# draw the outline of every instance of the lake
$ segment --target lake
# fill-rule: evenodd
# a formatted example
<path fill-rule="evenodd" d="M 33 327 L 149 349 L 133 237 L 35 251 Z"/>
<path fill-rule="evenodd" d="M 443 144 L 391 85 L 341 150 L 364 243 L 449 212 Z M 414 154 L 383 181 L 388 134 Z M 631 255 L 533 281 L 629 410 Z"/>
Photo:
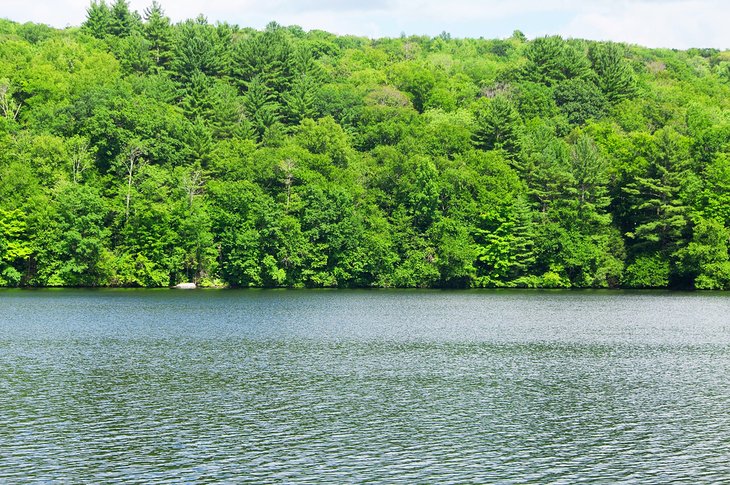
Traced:
<path fill-rule="evenodd" d="M 461 483 L 718 482 L 730 478 L 730 294 L 597 291 L 557 291 L 99 290 L 0 291 L 0 482 L 128 483 Z"/>

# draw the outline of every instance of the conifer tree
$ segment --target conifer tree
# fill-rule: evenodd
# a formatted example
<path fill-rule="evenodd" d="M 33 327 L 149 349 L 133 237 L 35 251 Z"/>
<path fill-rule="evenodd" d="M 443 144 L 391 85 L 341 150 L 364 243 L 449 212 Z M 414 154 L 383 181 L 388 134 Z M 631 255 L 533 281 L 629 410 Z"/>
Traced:
<path fill-rule="evenodd" d="M 150 43 L 150 50 L 152 54 L 154 62 L 158 70 L 166 68 L 170 62 L 173 39 L 173 30 L 171 26 L 169 17 L 166 16 L 160 4 L 154 0 L 151 6 L 144 10 L 144 16 L 145 22 L 143 31 L 145 37 Z"/>
<path fill-rule="evenodd" d="M 81 27 L 95 37 L 101 39 L 111 33 L 111 29 L 112 15 L 109 7 L 104 0 L 93 0 L 87 9 L 87 18 Z"/>
<path fill-rule="evenodd" d="M 287 91 L 291 83 L 293 68 L 293 54 L 290 42 L 283 28 L 274 23 L 270 23 L 264 32 L 257 33 L 239 43 L 234 50 L 231 70 L 233 77 L 244 92 L 250 81 L 256 76 L 276 97 Z"/>
<path fill-rule="evenodd" d="M 266 130 L 275 125 L 279 120 L 279 106 L 270 90 L 260 78 L 256 76 L 248 83 L 243 102 L 245 113 L 253 128 L 259 140 L 263 139 Z"/>
<path fill-rule="evenodd" d="M 634 95 L 636 91 L 636 85 L 632 69 L 628 63 L 624 58 L 624 50 L 620 45 L 610 42 L 605 43 L 597 43 L 591 46 L 589 50 L 589 57 L 591 61 L 593 69 L 597 75 L 597 82 L 598 86 L 605 95 L 608 101 L 615 104 Z"/>
<path fill-rule="evenodd" d="M 475 113 L 475 128 L 473 138 L 473 142 L 476 148 L 484 150 L 505 149 L 509 155 L 516 153 L 518 148 L 518 136 L 520 121 L 519 114 L 510 100 L 501 94 L 489 100 L 482 99 Z"/>
<path fill-rule="evenodd" d="M 678 134 L 668 129 L 662 129 L 655 134 L 654 141 L 657 149 L 655 156 L 651 156 L 643 170 L 624 186 L 623 191 L 630 203 L 630 213 L 625 216 L 630 227 L 625 235 L 633 242 L 632 247 L 633 252 L 646 251 L 657 251 L 669 255 L 680 243 L 687 227 L 687 208 L 681 198 L 681 184 L 687 173 L 686 147 Z"/>
<path fill-rule="evenodd" d="M 128 0 L 114 0 L 110 7 L 109 28 L 109 34 L 118 37 L 124 37 L 129 35 L 140 26 L 141 20 L 137 12 L 130 11 Z"/>

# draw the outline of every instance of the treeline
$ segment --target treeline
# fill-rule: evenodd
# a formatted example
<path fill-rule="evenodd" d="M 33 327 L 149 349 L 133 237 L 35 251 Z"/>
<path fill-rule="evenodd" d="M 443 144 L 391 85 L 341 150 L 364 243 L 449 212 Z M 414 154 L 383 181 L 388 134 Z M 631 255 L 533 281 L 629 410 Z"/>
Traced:
<path fill-rule="evenodd" d="M 703 49 L 678 51 L 551 37 L 528 40 L 519 32 L 504 40 L 416 36 L 375 40 L 270 24 L 262 31 L 196 18 L 173 25 L 157 2 L 139 15 L 124 0 L 92 2 L 83 26 L 58 30 L 42 25 L 0 20 L 0 286 L 165 286 L 183 281 L 245 287 L 664 287 L 730 289 L 730 51 Z"/>

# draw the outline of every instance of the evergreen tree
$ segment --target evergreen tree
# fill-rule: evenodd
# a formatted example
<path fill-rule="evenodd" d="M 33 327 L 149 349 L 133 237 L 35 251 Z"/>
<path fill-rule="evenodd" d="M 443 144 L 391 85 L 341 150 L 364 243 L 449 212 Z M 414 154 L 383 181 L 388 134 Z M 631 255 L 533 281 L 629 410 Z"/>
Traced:
<path fill-rule="evenodd" d="M 128 0 L 114 0 L 109 9 L 109 22 L 108 33 L 113 36 L 118 37 L 124 37 L 130 35 L 134 31 L 138 31 L 141 23 L 140 15 L 135 11 L 130 11 Z"/>
<path fill-rule="evenodd" d="M 521 121 L 519 115 L 511 101 L 504 96 L 500 95 L 490 99 L 482 99 L 478 105 L 475 114 L 475 128 L 473 137 L 474 147 L 484 150 L 504 149 L 508 154 L 515 154 L 518 149 L 518 135 Z"/>
<path fill-rule="evenodd" d="M 593 69 L 597 75 L 597 80 L 598 86 L 610 102 L 615 104 L 634 95 L 636 91 L 636 85 L 631 67 L 624 58 L 624 50 L 620 45 L 609 42 L 607 43 L 596 43 L 591 46 L 589 50 L 589 57 L 591 61 Z"/>
<path fill-rule="evenodd" d="M 154 0 L 151 6 L 144 10 L 144 15 L 145 23 L 143 28 L 144 36 L 150 43 L 150 50 L 157 70 L 161 70 L 167 67 L 171 59 L 171 54 L 173 43 L 173 30 L 171 26 L 169 17 L 166 16 L 160 4 Z"/>
<path fill-rule="evenodd" d="M 93 0 L 87 10 L 87 17 L 84 23 L 82 24 L 82 28 L 95 37 L 101 39 L 107 35 L 111 34 L 112 15 L 111 10 L 104 0 Z"/>
<path fill-rule="evenodd" d="M 220 40 L 217 29 L 210 25 L 205 17 L 199 16 L 194 20 L 187 20 L 178 26 L 174 46 L 174 55 L 171 67 L 177 79 L 184 84 L 189 82 L 196 73 L 200 73 L 210 76 L 216 76 L 221 73 L 224 65 L 223 45 Z"/>
<path fill-rule="evenodd" d="M 624 215 L 628 226 L 626 235 L 632 243 L 631 247 L 632 253 L 655 251 L 668 256 L 681 244 L 688 223 L 686 206 L 681 197 L 682 182 L 686 176 L 687 158 L 685 141 L 677 134 L 668 129 L 664 129 L 657 132 L 653 138 L 656 151 L 649 158 L 643 170 L 624 185 L 623 191 L 629 202 L 629 214 Z"/>
<path fill-rule="evenodd" d="M 243 105 L 245 113 L 255 132 L 258 139 L 261 140 L 264 136 L 267 130 L 271 128 L 278 122 L 280 118 L 279 114 L 280 108 L 273 94 L 264 82 L 255 76 L 248 84 L 246 92 L 243 98 Z"/>
<path fill-rule="evenodd" d="M 316 103 L 316 99 L 317 87 L 315 81 L 310 77 L 306 75 L 301 75 L 295 79 L 290 90 L 282 96 L 284 103 L 284 111 L 287 122 L 291 124 L 297 124 L 302 120 L 306 118 L 313 118 L 317 114 Z"/>
<path fill-rule="evenodd" d="M 558 36 L 536 38 L 528 44 L 525 54 L 527 62 L 522 72 L 525 79 L 551 86 L 564 80 L 588 78 L 590 72 L 590 63 L 584 52 L 580 51 L 577 47 L 565 41 Z"/>
<path fill-rule="evenodd" d="M 293 65 L 294 59 L 291 45 L 284 29 L 274 23 L 270 23 L 264 32 L 254 34 L 238 43 L 233 53 L 231 73 L 241 89 L 245 91 L 252 80 L 256 78 L 273 94 L 277 97 L 287 91 L 292 81 Z"/>

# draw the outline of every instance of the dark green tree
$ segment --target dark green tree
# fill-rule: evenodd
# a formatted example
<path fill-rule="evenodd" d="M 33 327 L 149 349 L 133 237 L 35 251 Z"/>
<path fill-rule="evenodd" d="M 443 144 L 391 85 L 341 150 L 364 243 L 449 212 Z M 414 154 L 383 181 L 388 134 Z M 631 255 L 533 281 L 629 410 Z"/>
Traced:
<path fill-rule="evenodd" d="M 592 44 L 588 53 L 593 69 L 597 75 L 597 84 L 609 102 L 614 104 L 631 97 L 636 93 L 636 84 L 631 66 L 625 58 L 623 46 L 610 42 Z"/>
<path fill-rule="evenodd" d="M 222 73 L 225 63 L 224 46 L 215 27 L 209 24 L 204 16 L 199 16 L 194 20 L 187 20 L 177 26 L 173 50 L 173 59 L 171 63 L 171 68 L 177 79 L 183 83 L 190 82 L 194 74 L 201 73 L 210 76 L 216 76 Z"/>
<path fill-rule="evenodd" d="M 154 64 L 158 71 L 167 68 L 171 60 L 174 34 L 169 17 L 166 16 L 160 4 L 154 0 L 151 6 L 145 9 L 144 14 L 145 23 L 143 29 L 144 35 L 149 43 L 149 47 Z"/>
<path fill-rule="evenodd" d="M 110 34 L 111 32 L 112 15 L 111 10 L 104 0 L 93 0 L 87 10 L 87 17 L 85 21 L 82 25 L 83 29 L 95 37 L 101 39 Z"/>
<path fill-rule="evenodd" d="M 482 98 L 478 104 L 475 113 L 475 125 L 473 139 L 475 147 L 484 150 L 502 149 L 511 154 L 515 154 L 518 149 L 518 137 L 521 121 L 519 114 L 510 100 L 502 95 L 489 99 Z"/>
<path fill-rule="evenodd" d="M 529 43 L 525 51 L 525 56 L 527 61 L 522 74 L 525 79 L 551 86 L 565 80 L 587 78 L 590 74 L 590 63 L 585 53 L 576 46 L 558 36 L 550 36 L 535 39 Z"/>

